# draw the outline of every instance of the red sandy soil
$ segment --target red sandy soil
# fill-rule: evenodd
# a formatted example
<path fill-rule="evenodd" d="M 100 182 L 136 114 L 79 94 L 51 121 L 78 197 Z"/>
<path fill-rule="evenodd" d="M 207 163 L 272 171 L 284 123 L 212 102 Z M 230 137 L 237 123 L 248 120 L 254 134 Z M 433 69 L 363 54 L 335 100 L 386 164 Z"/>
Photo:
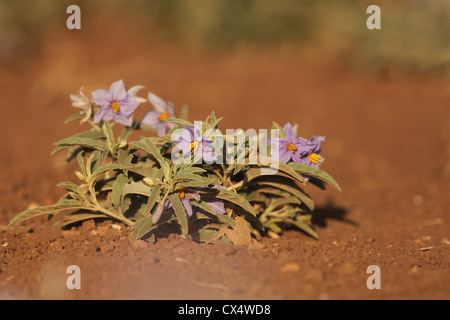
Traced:
<path fill-rule="evenodd" d="M 287 230 L 278 238 L 262 238 L 260 248 L 230 245 L 203 245 L 171 235 L 155 243 L 130 243 L 126 226 L 113 227 L 111 221 L 95 223 L 90 221 L 69 230 L 54 229 L 43 219 L 33 219 L 16 228 L 0 231 L 0 299 L 450 299 L 449 242 L 450 179 L 444 173 L 450 139 L 443 132 L 450 122 L 450 99 L 448 80 L 433 77 L 346 72 L 340 64 L 313 62 L 290 50 L 251 50 L 215 55 L 184 50 L 172 45 L 158 45 L 155 39 L 141 37 L 126 29 L 116 30 L 114 39 L 104 39 L 104 34 L 82 31 L 77 34 L 67 32 L 48 38 L 37 55 L 0 71 L 0 151 L 0 225 L 5 225 L 17 214 L 30 206 L 53 204 L 64 192 L 55 186 L 60 181 L 78 181 L 73 172 L 77 164 L 64 162 L 65 152 L 50 157 L 54 142 L 82 130 L 77 121 L 65 125 L 64 120 L 76 111 L 70 106 L 69 94 L 84 86 L 86 94 L 98 88 L 108 88 L 111 82 L 123 78 L 127 87 L 142 84 L 180 109 L 183 104 L 189 104 L 191 121 L 203 119 L 213 110 L 224 118 L 220 128 L 266 129 L 273 122 L 298 122 L 301 136 L 326 135 L 322 153 L 326 159 L 322 167 L 338 181 L 343 191 L 328 190 L 324 192 L 310 185 L 307 189 L 318 207 L 314 214 L 313 225 L 321 238 L 317 241 L 297 230 Z M 81 290 L 68 290 L 66 267 L 77 264 L 81 270 Z M 377 264 L 381 271 L 381 289 L 368 290 L 366 268 Z M 152 107 L 147 103 L 139 108 L 137 118 Z M 318 53 L 316 61 L 327 58 Z M 115 50 L 121 39 L 126 43 Z"/>

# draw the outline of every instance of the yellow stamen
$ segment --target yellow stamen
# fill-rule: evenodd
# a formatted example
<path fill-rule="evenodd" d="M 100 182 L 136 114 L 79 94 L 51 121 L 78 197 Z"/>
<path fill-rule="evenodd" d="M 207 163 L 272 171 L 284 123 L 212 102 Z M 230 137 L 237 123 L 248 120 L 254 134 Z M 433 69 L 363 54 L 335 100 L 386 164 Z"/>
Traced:
<path fill-rule="evenodd" d="M 181 190 L 180 188 L 177 192 L 180 199 L 184 198 L 185 196 L 185 191 L 186 191 L 183 187 Z"/>
<path fill-rule="evenodd" d="M 308 157 L 312 163 L 317 164 L 319 163 L 321 159 L 319 155 L 315 153 L 311 153 L 313 154 L 308 155 Z"/>
<path fill-rule="evenodd" d="M 288 146 L 287 144 L 287 149 L 293 153 L 297 150 L 297 147 L 295 145 L 291 144 L 289 144 Z"/>
<path fill-rule="evenodd" d="M 199 142 L 195 140 L 191 143 L 190 148 L 190 150 L 193 150 L 193 154 L 196 154 L 197 151 L 199 146 Z"/>
<path fill-rule="evenodd" d="M 170 118 L 170 116 L 166 113 L 162 113 L 158 116 L 158 120 L 163 121 L 166 119 Z"/>
<path fill-rule="evenodd" d="M 112 109 L 113 109 L 114 113 L 118 113 L 120 111 L 120 107 L 118 103 L 117 102 L 113 102 L 111 105 Z"/>

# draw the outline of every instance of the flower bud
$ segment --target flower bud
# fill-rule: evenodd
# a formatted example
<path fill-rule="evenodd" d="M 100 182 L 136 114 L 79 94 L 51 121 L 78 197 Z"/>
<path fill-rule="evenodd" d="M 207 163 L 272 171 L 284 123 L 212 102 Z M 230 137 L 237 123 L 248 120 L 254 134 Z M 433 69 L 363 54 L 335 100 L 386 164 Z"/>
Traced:
<path fill-rule="evenodd" d="M 143 180 L 143 182 L 149 186 L 155 186 L 159 184 L 159 180 L 157 179 L 145 177 Z"/>
<path fill-rule="evenodd" d="M 118 146 L 118 149 L 126 149 L 128 146 L 128 142 L 123 140 L 122 142 L 121 140 Z"/>

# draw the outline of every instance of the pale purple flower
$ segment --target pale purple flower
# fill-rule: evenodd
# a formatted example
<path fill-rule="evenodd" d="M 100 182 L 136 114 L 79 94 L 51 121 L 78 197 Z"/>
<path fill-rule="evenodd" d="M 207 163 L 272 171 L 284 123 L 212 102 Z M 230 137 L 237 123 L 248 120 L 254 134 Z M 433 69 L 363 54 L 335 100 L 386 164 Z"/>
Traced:
<path fill-rule="evenodd" d="M 143 117 L 141 121 L 142 124 L 155 128 L 156 128 L 158 136 L 164 136 L 168 130 L 174 129 L 175 124 L 170 122 L 164 121 L 166 119 L 175 118 L 174 107 L 171 103 L 167 104 L 164 100 L 152 93 L 148 93 L 148 99 L 153 105 L 155 109 L 146 113 Z"/>
<path fill-rule="evenodd" d="M 200 201 L 200 195 L 195 190 L 188 188 L 182 188 L 176 191 L 177 196 L 179 197 L 183 206 L 188 217 L 192 216 L 193 212 L 192 204 L 190 203 L 191 199 L 195 200 Z M 155 211 L 152 219 L 153 223 L 157 222 L 161 216 L 162 212 L 172 208 L 172 203 L 167 198 L 163 206 L 158 205 Z"/>
<path fill-rule="evenodd" d="M 205 203 L 212 209 L 214 213 L 223 215 L 226 211 L 225 210 L 225 206 L 223 201 L 215 198 L 207 198 L 206 200 L 205 198 Z"/>
<path fill-rule="evenodd" d="M 192 188 L 181 188 L 175 192 L 180 199 L 185 211 L 188 218 L 191 217 L 194 211 L 191 200 L 201 201 L 199 193 Z M 225 207 L 223 201 L 213 198 L 209 198 L 204 201 L 211 207 L 211 209 L 217 214 L 225 214 Z M 163 212 L 171 208 L 172 208 L 172 203 L 167 198 L 164 205 L 158 205 L 156 208 L 152 218 L 152 222 L 155 223 L 159 220 Z"/>
<path fill-rule="evenodd" d="M 102 120 L 108 121 L 113 120 L 126 126 L 131 126 L 133 114 L 136 108 L 139 106 L 141 98 L 136 97 L 136 89 L 132 89 L 131 95 L 128 93 L 122 80 L 118 80 L 112 84 L 109 90 L 104 90 L 102 89 L 92 92 L 93 101 L 100 106 L 99 110 L 94 116 L 94 123 L 98 123 Z"/>
<path fill-rule="evenodd" d="M 184 155 L 192 155 L 196 158 L 201 158 L 207 162 L 212 162 L 218 159 L 212 145 L 212 141 L 201 135 L 194 124 L 190 126 L 184 126 L 182 130 L 182 134 L 176 135 L 174 139 L 173 138 L 173 143 L 182 151 Z"/>
<path fill-rule="evenodd" d="M 279 161 L 286 163 L 292 160 L 293 162 L 306 164 L 318 168 L 323 161 L 323 159 L 320 155 L 321 150 L 320 145 L 326 138 L 322 136 L 314 136 L 309 140 L 296 136 L 296 127 L 292 127 L 291 123 L 287 123 L 283 128 L 285 135 L 285 139 L 279 139 L 269 138 L 268 141 L 273 147 L 278 148 L 279 154 Z"/>
<path fill-rule="evenodd" d="M 281 139 L 277 138 L 268 138 L 269 144 L 274 148 L 278 148 L 278 157 L 279 155 L 278 161 L 285 163 L 289 162 L 291 159 L 295 162 L 299 162 L 303 151 L 300 138 L 297 138 L 296 135 L 295 130 L 289 122 L 282 128 L 285 134 L 285 138 Z"/>
<path fill-rule="evenodd" d="M 79 92 L 81 93 L 79 94 L 70 94 L 70 98 L 72 101 L 72 106 L 80 109 L 80 113 L 84 113 L 85 117 L 79 123 L 83 123 L 87 121 L 91 116 L 92 112 L 92 108 L 90 99 L 82 92 L 83 88 L 81 88 Z"/>
<path fill-rule="evenodd" d="M 139 97 L 137 96 L 137 92 L 145 87 L 141 85 L 136 85 L 127 90 L 127 93 L 129 97 L 134 99 L 140 103 L 143 103 L 147 101 L 145 98 Z"/>
<path fill-rule="evenodd" d="M 324 160 L 320 153 L 321 152 L 320 145 L 324 140 L 325 142 L 325 137 L 321 136 L 313 136 L 310 140 L 302 139 L 301 143 L 303 152 L 302 153 L 300 160 L 295 162 L 303 163 L 307 165 L 312 166 L 317 168 L 321 165 Z"/>

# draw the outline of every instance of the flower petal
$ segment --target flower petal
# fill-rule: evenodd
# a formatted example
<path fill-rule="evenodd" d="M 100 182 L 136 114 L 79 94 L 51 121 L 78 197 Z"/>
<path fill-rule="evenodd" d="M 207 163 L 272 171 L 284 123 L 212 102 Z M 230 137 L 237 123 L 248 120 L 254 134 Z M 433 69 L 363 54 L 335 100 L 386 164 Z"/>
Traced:
<path fill-rule="evenodd" d="M 160 111 L 158 112 L 162 113 L 166 112 L 166 109 L 167 105 L 165 101 L 159 97 L 154 94 L 150 92 L 148 94 L 148 100 L 152 103 L 155 108 L 155 110 Z"/>
<path fill-rule="evenodd" d="M 186 213 L 188 217 L 191 217 L 193 213 L 193 209 L 191 204 L 190 199 L 187 198 L 189 197 L 183 197 L 181 200 L 182 204 L 185 209 Z"/>
<path fill-rule="evenodd" d="M 159 112 L 153 110 L 144 114 L 143 119 L 142 117 L 141 123 L 147 126 L 156 127 L 159 122 L 158 115 L 159 117 Z"/>
<path fill-rule="evenodd" d="M 112 101 L 112 94 L 107 90 L 100 89 L 92 92 L 92 96 L 93 100 L 96 104 L 101 106 L 105 106 L 109 105 Z"/>
<path fill-rule="evenodd" d="M 224 202 L 220 200 L 213 198 L 208 198 L 205 202 L 207 203 L 216 214 L 225 214 L 226 210 L 225 209 Z"/>
<path fill-rule="evenodd" d="M 118 80 L 112 84 L 109 90 L 112 96 L 112 98 L 114 101 L 118 101 L 123 100 L 127 98 L 127 93 L 123 80 Z"/>
<path fill-rule="evenodd" d="M 287 149 L 286 146 L 280 146 L 279 151 L 279 157 L 278 161 L 285 163 L 287 163 L 291 158 L 292 152 Z"/>

